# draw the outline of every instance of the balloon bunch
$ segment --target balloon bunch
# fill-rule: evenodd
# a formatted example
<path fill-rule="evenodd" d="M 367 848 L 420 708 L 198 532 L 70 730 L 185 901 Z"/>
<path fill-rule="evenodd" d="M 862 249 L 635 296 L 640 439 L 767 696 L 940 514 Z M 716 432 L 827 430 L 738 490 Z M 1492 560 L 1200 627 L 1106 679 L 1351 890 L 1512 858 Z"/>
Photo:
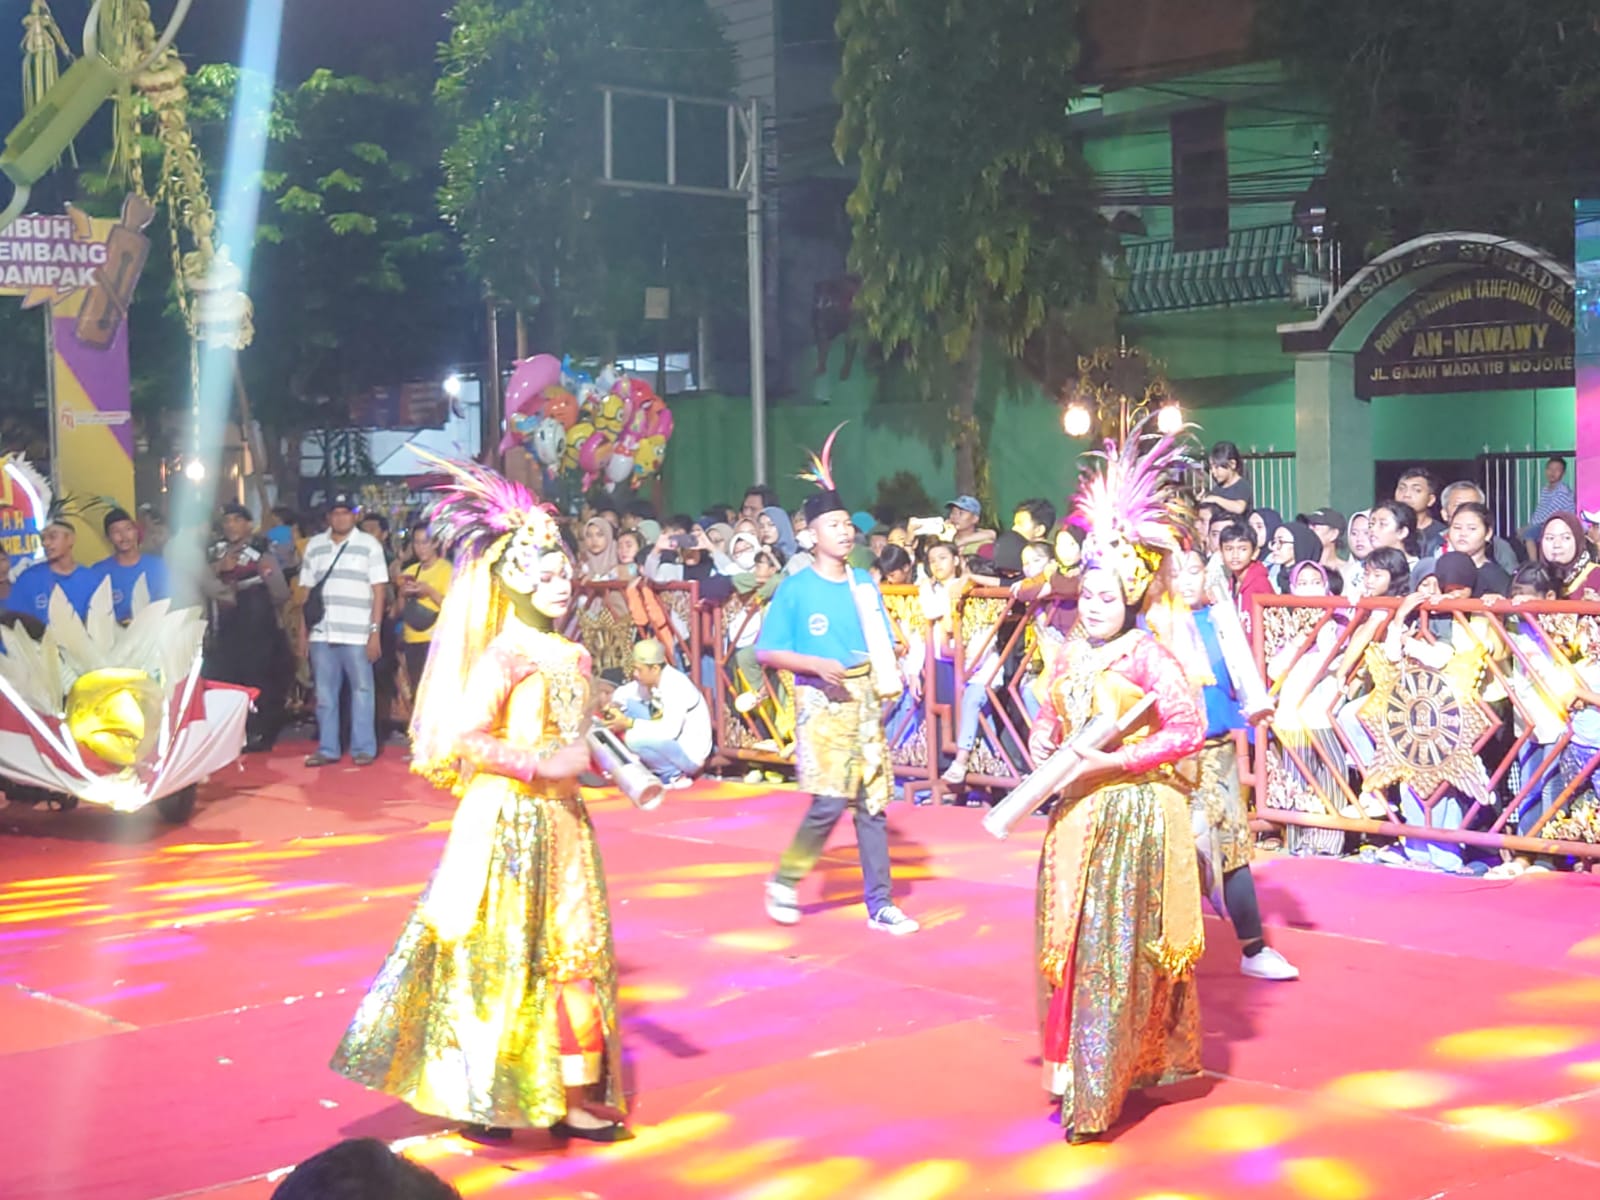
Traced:
<path fill-rule="evenodd" d="M 635 488 L 659 471 L 673 428 L 672 412 L 648 383 L 607 366 L 596 376 L 573 369 L 571 362 L 544 353 L 517 363 L 508 383 L 505 401 L 507 429 L 500 449 L 521 445 L 553 476 L 565 472 L 580 472 L 583 489 L 603 477 L 612 490 L 625 484 Z"/>

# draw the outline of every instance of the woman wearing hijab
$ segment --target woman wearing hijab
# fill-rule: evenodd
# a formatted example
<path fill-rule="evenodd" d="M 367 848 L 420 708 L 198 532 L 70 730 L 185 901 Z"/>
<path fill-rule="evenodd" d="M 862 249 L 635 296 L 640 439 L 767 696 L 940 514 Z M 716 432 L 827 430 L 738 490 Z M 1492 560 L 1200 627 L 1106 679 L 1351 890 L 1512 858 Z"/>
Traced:
<path fill-rule="evenodd" d="M 1257 548 L 1256 560 L 1266 564 L 1270 556 L 1272 539 L 1276 532 L 1283 524 L 1283 519 L 1277 510 L 1269 508 L 1252 509 L 1246 516 L 1246 522 L 1256 535 Z"/>
<path fill-rule="evenodd" d="M 763 509 L 757 521 L 759 536 L 763 545 L 775 549 L 782 559 L 784 575 L 794 575 L 812 564 L 813 558 L 809 550 L 802 547 L 794 526 L 787 514 L 775 505 Z"/>
<path fill-rule="evenodd" d="M 726 554 L 733 534 L 732 526 L 724 522 L 713 522 L 703 526 L 707 540 L 711 546 L 711 552 L 713 559 Z"/>
<path fill-rule="evenodd" d="M 1556 513 L 1546 521 L 1540 534 L 1539 549 L 1540 562 L 1558 582 L 1561 598 L 1567 600 L 1600 601 L 1600 564 L 1596 563 L 1586 538 L 1583 524 L 1575 513 Z"/>
<path fill-rule="evenodd" d="M 629 618 L 625 596 L 620 592 L 612 590 L 602 594 L 574 595 L 573 607 L 580 615 L 580 628 L 585 618 L 602 625 L 592 625 L 580 637 L 594 656 L 597 670 L 615 670 L 624 668 L 631 660 Z M 576 582 L 581 585 L 627 579 L 616 543 L 616 530 L 606 518 L 594 515 L 584 523 L 580 540 Z M 599 631 L 608 624 L 612 632 L 602 635 Z M 611 621 L 605 622 L 605 613 L 610 613 Z"/>
<path fill-rule="evenodd" d="M 1320 540 L 1309 526 L 1297 521 L 1291 521 L 1278 526 L 1269 542 L 1267 559 L 1269 576 L 1278 594 L 1288 594 L 1292 589 L 1292 572 L 1296 565 L 1307 562 L 1315 563 L 1320 557 L 1322 549 Z M 1342 577 L 1333 591 L 1342 589 Z M 1324 571 L 1324 582 L 1329 582 Z"/>
<path fill-rule="evenodd" d="M 618 578 L 620 559 L 615 543 L 615 532 L 609 521 L 597 516 L 588 520 L 583 526 L 581 552 L 578 570 L 579 582 L 602 582 Z"/>
<path fill-rule="evenodd" d="M 790 516 L 781 508 L 773 504 L 764 508 L 757 519 L 758 535 L 763 545 L 776 546 L 786 561 L 794 557 L 798 550 L 798 545 Z"/>
<path fill-rule="evenodd" d="M 1342 592 L 1346 599 L 1358 600 L 1366 593 L 1365 576 L 1365 563 L 1373 548 L 1370 536 L 1370 510 L 1363 510 L 1353 514 L 1347 522 L 1346 535 L 1352 566 Z"/>

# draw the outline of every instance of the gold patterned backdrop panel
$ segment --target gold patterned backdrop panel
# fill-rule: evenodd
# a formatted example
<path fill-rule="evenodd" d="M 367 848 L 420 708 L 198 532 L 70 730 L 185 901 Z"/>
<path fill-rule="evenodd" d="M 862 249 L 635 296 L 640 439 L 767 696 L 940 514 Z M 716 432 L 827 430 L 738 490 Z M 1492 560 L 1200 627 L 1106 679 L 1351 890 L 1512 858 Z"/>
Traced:
<path fill-rule="evenodd" d="M 625 673 L 631 668 L 634 631 L 631 622 L 623 618 L 603 599 L 597 598 L 583 601 L 578 612 L 578 640 L 590 653 L 595 673 L 618 668 Z"/>
<path fill-rule="evenodd" d="M 1303 608 L 1273 605 L 1262 609 L 1264 642 L 1268 660 L 1296 638 L 1313 630 L 1322 619 L 1325 610 L 1321 608 Z"/>
<path fill-rule="evenodd" d="M 961 638 L 967 654 L 967 662 L 970 667 L 973 651 L 985 653 L 996 648 L 998 635 L 996 628 L 1004 617 L 1010 605 L 1009 599 L 986 597 L 967 597 L 961 608 Z"/>

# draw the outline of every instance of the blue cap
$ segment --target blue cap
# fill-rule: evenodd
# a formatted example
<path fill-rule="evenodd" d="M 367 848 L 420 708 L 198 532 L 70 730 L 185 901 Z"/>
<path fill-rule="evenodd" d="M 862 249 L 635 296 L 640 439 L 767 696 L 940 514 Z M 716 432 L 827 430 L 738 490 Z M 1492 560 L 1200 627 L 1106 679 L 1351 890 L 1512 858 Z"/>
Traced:
<path fill-rule="evenodd" d="M 858 511 L 851 514 L 851 522 L 859 532 L 865 535 L 875 526 L 876 522 L 871 513 L 863 511 Z"/>
<path fill-rule="evenodd" d="M 981 506 L 978 500 L 970 495 L 960 495 L 945 505 L 947 509 L 952 507 L 961 509 L 975 515 L 981 515 Z"/>

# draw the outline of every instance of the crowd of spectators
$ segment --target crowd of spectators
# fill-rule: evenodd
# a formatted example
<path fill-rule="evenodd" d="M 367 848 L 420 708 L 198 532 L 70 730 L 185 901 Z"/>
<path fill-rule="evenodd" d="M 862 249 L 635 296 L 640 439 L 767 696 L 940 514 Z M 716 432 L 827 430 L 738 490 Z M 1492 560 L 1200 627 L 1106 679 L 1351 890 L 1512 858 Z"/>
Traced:
<path fill-rule="evenodd" d="M 114 553 L 91 567 L 76 562 L 71 521 L 44 531 L 45 561 L 0 586 L 0 597 L 16 619 L 42 623 L 57 587 L 81 614 L 101 581 L 110 579 L 117 618 L 127 621 L 135 588 L 208 609 L 207 676 L 258 689 L 247 749 L 266 750 L 293 720 L 316 721 L 317 745 L 306 764 L 370 763 L 387 745 L 402 749 L 411 691 L 420 675 L 452 569 L 414 513 L 362 512 L 354 496 L 338 493 L 314 515 L 275 507 L 261 524 L 244 504 L 225 505 L 209 528 L 170 531 L 155 511 L 108 513 L 103 528 Z M 1331 726 L 1346 730 L 1363 693 L 1358 656 L 1370 644 L 1416 654 L 1415 609 L 1425 597 L 1531 597 L 1600 601 L 1600 514 L 1577 514 L 1563 459 L 1550 458 L 1538 503 L 1516 530 L 1496 530 L 1483 490 L 1468 480 L 1441 485 L 1420 466 L 1403 471 L 1392 493 L 1351 516 L 1325 506 L 1290 518 L 1258 502 L 1239 448 L 1221 441 L 1211 448 L 1202 481 L 1187 481 L 1210 601 L 1231 601 L 1248 632 L 1257 595 L 1341 599 L 1337 617 L 1271 647 L 1266 669 L 1279 694 L 1277 738 L 1295 749 L 1321 745 L 1325 753 L 1281 755 L 1268 763 L 1272 803 L 1296 808 L 1339 790 L 1336 779 L 1307 777 L 1347 754 Z M 755 748 L 784 753 L 790 731 L 782 680 L 762 671 L 753 654 L 765 605 L 784 578 L 809 564 L 812 541 L 802 511 L 786 512 L 773 489 L 760 485 L 698 514 L 661 514 L 644 498 L 586 503 L 566 524 L 581 583 L 610 585 L 581 595 L 579 618 L 619 631 L 615 652 L 595 657 L 605 686 L 619 688 L 605 718 L 667 782 L 688 781 L 714 753 L 708 706 L 697 702 L 724 672 L 738 712 L 768 734 Z M 912 600 L 892 607 L 906 691 L 890 722 L 901 738 L 915 735 L 926 679 L 950 714 L 954 744 L 939 761 L 942 782 L 958 796 L 970 777 L 985 780 L 983 745 L 998 736 L 993 709 L 1004 689 L 1024 722 L 1037 704 L 1033 687 L 1074 622 L 1082 529 L 1046 498 L 1016 504 L 1008 522 L 988 522 L 977 498 L 959 494 L 935 513 L 857 512 L 851 563 Z M 1569 741 L 1559 755 L 1546 718 L 1516 763 L 1501 790 L 1548 775 L 1517 822 L 1530 828 L 1600 740 L 1579 702 Z M 975 588 L 1000 589 L 1012 602 L 994 634 L 972 645 L 960 626 L 964 598 Z M 658 588 L 693 581 L 703 612 L 721 615 L 693 637 L 696 614 L 663 602 Z M 1354 609 L 1365 597 L 1409 598 L 1397 613 Z M 1348 814 L 1380 815 L 1386 799 L 1364 792 Z M 1437 865 L 1461 867 L 1460 854 L 1400 848 Z M 1430 643 L 1449 642 L 1449 621 L 1435 618 Z M 1398 807 L 1419 820 L 1422 800 L 1401 794 Z M 1355 628 L 1331 663 L 1327 651 L 1352 622 Z M 1434 824 L 1453 819 L 1449 802 L 1433 806 Z M 1519 733 L 1527 704 L 1506 709 Z M 1335 684 L 1346 694 L 1331 706 L 1320 703 Z M 1553 639 L 1529 634 L 1548 655 Z"/>

